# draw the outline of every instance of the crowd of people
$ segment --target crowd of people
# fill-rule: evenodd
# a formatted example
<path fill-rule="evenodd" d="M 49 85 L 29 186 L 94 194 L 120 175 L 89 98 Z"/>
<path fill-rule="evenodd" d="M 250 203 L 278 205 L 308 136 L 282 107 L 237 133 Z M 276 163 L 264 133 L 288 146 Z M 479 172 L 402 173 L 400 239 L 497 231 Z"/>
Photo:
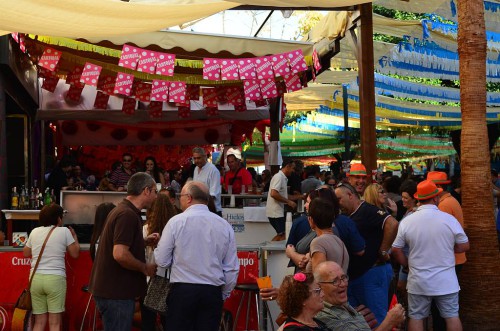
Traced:
<path fill-rule="evenodd" d="M 461 330 L 458 300 L 459 287 L 458 274 L 466 261 L 465 252 L 469 249 L 460 204 L 445 188 L 450 182 L 445 172 L 430 171 L 425 180 L 386 178 L 375 184 L 362 164 L 353 164 L 344 178 L 320 173 L 318 166 L 306 167 L 304 176 L 301 161 L 286 160 L 280 171 L 273 176 L 262 173 L 268 184 L 266 214 L 277 235 L 272 240 L 284 240 L 285 213 L 289 211 L 296 215 L 286 243 L 286 253 L 295 272 L 284 278 L 280 288 L 261 289 L 261 296 L 264 301 L 276 300 L 285 318 L 280 322 L 282 330 L 393 330 L 407 326 L 409 330 L 423 330 L 425 319 L 432 313 L 434 330 Z M 142 330 L 154 330 L 159 319 L 165 330 L 218 330 L 224 301 L 236 285 L 239 269 L 234 231 L 229 223 L 221 217 L 221 193 L 231 188 L 236 195 L 246 187 L 257 185 L 254 175 L 243 167 L 237 155 L 227 155 L 228 172 L 221 178 L 221 171 L 207 160 L 205 149 L 194 148 L 192 180 L 183 183 L 176 175 L 166 189 L 153 158 L 146 158 L 146 172 L 130 172 L 131 155 L 124 154 L 122 167 L 117 169 L 108 177 L 114 189 L 127 192 L 127 196 L 119 205 L 103 204 L 97 208 L 90 250 L 93 263 L 89 287 L 101 315 L 105 330 L 131 330 L 137 298 L 145 298 L 148 278 L 154 275 L 164 277 L 169 269 L 171 287 L 167 300 L 168 312 L 162 317 L 142 305 Z M 32 266 L 36 263 L 41 244 L 49 230 L 62 224 L 62 208 L 55 204 L 44 207 L 40 215 L 41 227 L 30 235 L 24 253 L 33 257 Z M 43 330 L 48 320 L 50 328 L 60 325 L 60 315 L 64 310 L 64 299 L 54 307 L 49 293 L 35 291 L 33 304 L 39 330 Z M 58 241 L 45 254 L 51 254 L 60 259 L 66 250 L 76 259 L 79 249 L 78 240 L 71 228 L 61 227 Z M 34 284 L 44 281 L 45 274 L 64 278 L 64 269 L 58 261 L 36 273 Z M 400 303 L 389 307 L 391 299 L 396 294 Z M 304 201 L 304 213 L 297 212 L 297 204 Z M 141 209 L 147 209 L 145 224 L 141 216 Z"/>

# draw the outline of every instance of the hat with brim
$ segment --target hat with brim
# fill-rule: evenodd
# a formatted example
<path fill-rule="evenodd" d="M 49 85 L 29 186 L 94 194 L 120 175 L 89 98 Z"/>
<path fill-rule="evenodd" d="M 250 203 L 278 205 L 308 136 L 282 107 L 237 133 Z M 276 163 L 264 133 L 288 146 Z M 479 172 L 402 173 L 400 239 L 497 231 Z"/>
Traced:
<path fill-rule="evenodd" d="M 368 176 L 367 173 L 366 169 L 364 165 L 360 163 L 356 163 L 351 165 L 349 173 L 347 173 L 347 176 Z"/>
<path fill-rule="evenodd" d="M 427 200 L 432 198 L 440 194 L 443 190 L 442 188 L 438 188 L 435 183 L 431 180 L 427 180 L 423 181 L 417 185 L 417 191 L 414 195 L 414 198 L 418 200 Z"/>
<path fill-rule="evenodd" d="M 428 173 L 427 178 L 428 180 L 432 180 L 434 183 L 439 185 L 443 184 L 447 184 L 451 183 L 451 180 L 448 180 L 447 175 L 445 172 L 436 171 L 432 171 Z"/>

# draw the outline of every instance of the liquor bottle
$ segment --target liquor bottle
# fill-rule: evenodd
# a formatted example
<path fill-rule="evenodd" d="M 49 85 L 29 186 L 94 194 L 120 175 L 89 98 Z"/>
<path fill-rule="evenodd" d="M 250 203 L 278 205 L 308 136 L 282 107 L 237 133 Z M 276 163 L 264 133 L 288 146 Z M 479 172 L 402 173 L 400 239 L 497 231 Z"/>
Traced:
<path fill-rule="evenodd" d="M 19 194 L 17 192 L 16 187 L 13 187 L 12 191 L 11 202 L 11 210 L 17 210 L 19 205 Z"/>
<path fill-rule="evenodd" d="M 36 195 L 35 188 L 33 187 L 31 187 L 29 198 L 29 209 L 34 210 L 37 208 L 36 203 Z"/>
<path fill-rule="evenodd" d="M 19 195 L 19 200 L 18 209 L 22 210 L 26 209 L 26 204 L 27 196 L 25 186 L 23 185 L 21 189 L 20 196 Z"/>
<path fill-rule="evenodd" d="M 37 209 L 42 209 L 43 205 L 43 195 L 41 191 L 37 188 L 37 201 L 36 199 L 37 203 Z"/>
<path fill-rule="evenodd" d="M 50 205 L 51 203 L 50 188 L 46 188 L 45 193 L 44 202 L 44 206 Z"/>
<path fill-rule="evenodd" d="M 54 203 L 58 202 L 57 201 L 56 196 L 54 192 L 54 189 L 51 189 L 51 201 Z"/>

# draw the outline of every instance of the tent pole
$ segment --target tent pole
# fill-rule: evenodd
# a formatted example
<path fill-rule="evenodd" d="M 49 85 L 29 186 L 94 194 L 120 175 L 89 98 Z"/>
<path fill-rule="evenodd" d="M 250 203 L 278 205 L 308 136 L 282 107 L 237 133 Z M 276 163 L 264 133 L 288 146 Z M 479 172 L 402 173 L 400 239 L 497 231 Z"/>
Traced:
<path fill-rule="evenodd" d="M 344 123 L 344 138 L 345 150 L 344 155 L 342 159 L 342 161 L 351 161 L 350 152 L 350 139 L 349 132 L 348 111 L 348 97 L 347 86 L 348 85 L 344 84 L 342 85 L 343 99 Z"/>
<path fill-rule="evenodd" d="M 282 96 L 272 99 L 275 101 L 270 103 L 270 110 L 269 108 L 270 116 L 270 140 L 271 142 L 275 141 L 279 141 L 280 127 L 280 105 L 282 101 Z M 280 165 L 271 165 L 271 175 L 276 174 L 280 169 Z"/>
<path fill-rule="evenodd" d="M 373 31 L 372 3 L 368 3 L 359 5 L 361 16 L 359 27 L 361 28 L 357 45 L 358 54 L 360 54 L 360 61 L 358 58 L 359 76 L 360 129 L 360 133 L 361 137 L 360 141 L 361 157 L 362 162 L 370 173 L 377 168 L 376 130 L 375 109 L 374 69 Z"/>

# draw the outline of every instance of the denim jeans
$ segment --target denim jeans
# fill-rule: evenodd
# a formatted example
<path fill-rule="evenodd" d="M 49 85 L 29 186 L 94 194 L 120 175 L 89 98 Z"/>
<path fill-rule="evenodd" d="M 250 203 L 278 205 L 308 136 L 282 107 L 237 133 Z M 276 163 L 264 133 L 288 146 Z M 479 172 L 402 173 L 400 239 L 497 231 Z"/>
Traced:
<path fill-rule="evenodd" d="M 135 299 L 118 300 L 112 299 L 107 299 L 99 297 L 94 297 L 97 307 L 101 315 L 104 328 L 105 331 L 130 331 L 132 327 L 133 316 L 135 309 Z"/>
<path fill-rule="evenodd" d="M 367 306 L 374 314 L 379 324 L 384 320 L 388 310 L 389 305 L 388 296 L 389 287 L 393 274 L 391 263 L 384 264 L 386 265 L 375 266 L 370 269 L 360 277 L 353 280 L 349 280 L 348 291 L 348 299 L 351 306 L 356 307 L 361 304 Z"/>
<path fill-rule="evenodd" d="M 269 220 L 271 224 L 275 230 L 277 234 L 284 234 L 286 226 L 285 225 L 285 217 L 273 218 L 269 217 Z"/>

